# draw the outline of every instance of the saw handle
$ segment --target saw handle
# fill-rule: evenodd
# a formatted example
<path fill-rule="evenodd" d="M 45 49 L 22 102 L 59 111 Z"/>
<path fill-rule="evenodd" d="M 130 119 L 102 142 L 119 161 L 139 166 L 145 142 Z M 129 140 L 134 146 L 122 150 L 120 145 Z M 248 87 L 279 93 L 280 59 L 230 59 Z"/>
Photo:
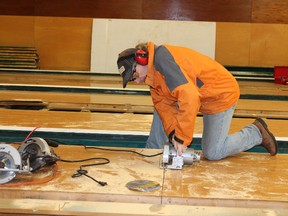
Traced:
<path fill-rule="evenodd" d="M 59 146 L 59 142 L 55 140 L 49 139 L 44 139 L 47 143 L 49 146 L 54 147 L 58 147 Z"/>

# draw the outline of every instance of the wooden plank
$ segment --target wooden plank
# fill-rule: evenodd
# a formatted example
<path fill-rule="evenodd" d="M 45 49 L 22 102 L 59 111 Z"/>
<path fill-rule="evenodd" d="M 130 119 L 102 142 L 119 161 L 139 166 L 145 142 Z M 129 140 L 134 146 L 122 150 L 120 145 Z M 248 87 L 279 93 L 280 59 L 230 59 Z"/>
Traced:
<path fill-rule="evenodd" d="M 167 170 L 165 174 L 165 184 L 163 190 L 163 203 L 202 205 L 213 205 L 247 207 L 254 207 L 265 206 L 269 208 L 287 208 L 288 204 L 288 187 L 286 187 L 288 180 L 288 175 L 286 162 L 288 155 L 283 154 L 272 157 L 266 154 L 254 153 L 243 153 L 218 161 L 211 161 L 203 160 L 191 167 L 179 171 Z"/>
<path fill-rule="evenodd" d="M 46 86 L 47 85 L 55 87 L 63 86 L 71 88 L 76 87 L 99 87 L 118 88 L 122 89 L 122 81 L 120 76 L 95 76 L 97 75 L 89 76 L 86 74 L 81 75 L 61 74 L 52 74 L 38 73 L 31 75 L 31 73 L 21 73 L 20 77 L 18 72 L 1 72 L 0 76 L 1 76 L 2 83 L 12 84 L 35 85 L 35 84 L 40 85 Z M 248 81 L 238 80 L 242 96 L 246 94 L 271 95 L 282 95 L 288 96 L 288 85 L 282 85 L 271 82 L 257 81 L 259 82 L 252 81 Z M 143 89 L 149 92 L 149 86 L 136 84 L 132 82 L 133 83 L 129 83 L 126 89 Z"/>
<path fill-rule="evenodd" d="M 102 186 L 91 179 L 84 176 L 73 178 L 72 177 L 81 166 L 103 162 L 103 160 L 97 159 L 78 163 L 74 162 L 72 163 L 57 161 L 57 169 L 53 166 L 47 167 L 36 172 L 32 175 L 19 175 L 7 184 L 0 185 L 0 198 L 38 198 L 45 199 L 68 200 L 96 201 L 140 203 L 146 203 L 161 204 L 161 191 L 160 189 L 149 192 L 141 193 L 130 190 L 125 185 L 131 181 L 142 179 L 155 181 L 162 185 L 163 177 L 163 170 L 159 168 L 159 162 L 160 156 L 148 158 L 137 155 L 130 152 L 109 151 L 90 149 L 86 149 L 82 146 L 67 146 L 62 145 L 53 149 L 56 155 L 64 160 L 79 160 L 93 158 L 106 158 L 111 161 L 109 164 L 94 166 L 82 167 L 89 172 L 86 174 L 99 181 L 106 182 L 107 186 Z M 126 149 L 129 150 L 134 150 L 141 154 L 151 155 L 162 152 L 161 150 L 143 149 Z M 36 184 L 40 181 L 56 173 L 54 178 L 46 184 Z M 107 148 L 111 149 L 119 150 L 119 148 Z M 27 182 L 33 182 L 28 185 Z M 125 150 L 123 147 L 121 150 Z"/>
<path fill-rule="evenodd" d="M 246 0 L 244 1 L 238 0 L 234 2 L 218 1 L 212 1 L 207 0 L 201 1 L 193 1 L 185 0 L 177 1 L 177 5 L 174 1 L 152 1 L 144 2 L 139 0 L 135 1 L 124 0 L 120 1 L 114 0 L 99 0 L 95 1 L 91 0 L 87 0 L 85 4 L 82 4 L 74 0 L 63 0 L 61 4 L 57 2 L 50 4 L 45 2 L 41 3 L 35 2 L 33 5 L 28 1 L 23 0 L 19 3 L 1 3 L 0 7 L 5 15 L 48 16 L 53 17 L 84 17 L 103 18 L 138 19 L 181 20 L 210 21 L 246 22 L 251 22 L 251 14 L 252 0 Z M 152 12 L 151 8 L 158 12 L 156 13 Z M 119 10 L 119 8 L 125 8 L 125 10 Z"/>
<path fill-rule="evenodd" d="M 153 105 L 148 106 L 148 105 L 116 104 L 110 104 L 92 103 L 88 104 L 74 103 L 49 103 L 48 110 L 53 111 L 78 111 L 101 112 L 105 112 L 132 113 L 136 113 L 151 114 L 155 111 Z M 251 103 L 244 100 L 240 102 L 236 109 L 234 113 L 234 117 L 248 117 L 252 118 L 255 117 L 279 119 L 288 119 L 288 110 L 280 110 L 283 106 L 276 106 L 277 110 L 257 106 L 262 101 L 251 101 L 255 106 L 247 107 L 244 106 Z M 288 103 L 281 102 L 279 103 L 277 102 L 273 104 L 279 105 L 283 104 L 284 106 Z M 203 115 L 199 111 L 198 116 Z M 271 103 L 269 107 L 273 105 Z"/>
<path fill-rule="evenodd" d="M 237 0 L 232 3 L 228 1 L 211 1 L 207 0 L 201 1 L 193 1 L 183 0 L 176 3 L 172 1 L 151 1 L 143 4 L 143 10 L 142 18 L 147 19 L 178 20 L 210 21 L 229 22 L 250 22 L 251 18 L 250 13 L 252 5 L 252 0 L 243 0 L 245 1 Z M 153 8 L 160 13 L 153 13 L 150 8 Z M 125 18 L 129 18 L 126 14 Z M 163 11 L 162 13 L 159 11 Z M 217 8 L 217 10 L 214 9 Z M 222 15 L 225 14 L 225 16 Z"/>
<path fill-rule="evenodd" d="M 2 83 L 19 84 L 33 84 L 37 83 L 39 85 L 53 85 L 58 86 L 56 85 L 67 86 L 105 86 L 110 87 L 122 87 L 122 83 L 121 76 L 90 76 L 86 74 L 80 75 L 71 75 L 63 73 L 61 74 L 44 74 L 46 73 L 38 74 L 34 74 L 31 77 L 31 73 L 23 73 L 15 72 L 1 72 L 0 76 L 1 76 Z M 145 88 L 148 89 L 148 87 Z"/>
<path fill-rule="evenodd" d="M 1 109 L 0 121 L 2 126 L 9 127 L 29 127 L 33 128 L 37 126 L 44 128 L 55 128 L 68 129 L 76 131 L 80 129 L 95 130 L 105 131 L 106 130 L 126 132 L 124 131 L 141 132 L 149 133 L 153 117 L 151 114 L 141 115 L 129 113 L 103 113 L 77 112 L 73 113 L 67 112 L 51 112 L 43 110 L 39 111 L 27 110 L 17 110 Z M 266 119 L 270 130 L 278 137 L 287 137 L 288 125 L 287 120 L 271 119 Z M 247 125 L 252 123 L 255 120 L 252 118 L 233 118 L 231 123 L 230 134 L 238 131 Z M 202 134 L 203 128 L 203 117 L 197 117 L 196 119 L 194 131 L 195 134 Z M 127 122 L 129 122 L 129 127 L 127 127 Z M 34 118 L 30 117 L 34 116 Z"/>
<path fill-rule="evenodd" d="M 0 76 L 3 83 L 16 84 L 24 84 L 28 85 L 37 83 L 37 85 L 68 86 L 66 87 L 80 86 L 103 87 L 107 87 L 122 88 L 122 80 L 120 76 L 110 76 L 112 75 L 100 76 L 92 75 L 90 76 L 86 74 L 80 75 L 81 74 L 74 75 L 62 73 L 63 74 L 36 73 L 31 76 L 31 73 L 22 73 L 16 72 L 10 71 L 12 72 L 1 72 Z M 288 85 L 282 85 L 271 82 L 257 81 L 259 82 L 252 81 L 248 81 L 238 80 L 240 88 L 242 94 L 260 94 L 283 95 L 288 95 Z M 128 84 L 127 89 L 144 89 L 149 91 L 148 86 L 136 84 L 132 82 Z"/>
<path fill-rule="evenodd" d="M 37 44 L 37 48 L 41 54 L 41 69 L 64 70 L 89 71 L 90 69 L 92 23 L 93 19 L 69 17 L 64 19 L 61 17 L 52 17 L 41 16 L 39 17 L 35 17 L 35 21 L 33 25 L 35 29 L 34 31 L 34 39 Z M 50 8 L 51 4 L 47 4 L 43 2 L 45 9 L 43 10 Z M 47 38 L 54 39 L 47 42 Z M 76 4 L 87 5 L 79 2 Z M 65 11 L 69 11 L 71 10 L 66 8 Z M 96 7 L 88 7 L 92 9 Z"/>
<path fill-rule="evenodd" d="M 219 62 L 224 65 L 226 64 L 231 65 L 249 65 L 249 46 L 251 42 L 250 33 L 251 24 L 246 22 L 233 23 L 229 22 L 217 22 L 216 35 L 217 40 L 216 41 L 216 48 L 215 59 Z M 237 52 L 231 52 L 231 50 L 237 50 Z"/>
<path fill-rule="evenodd" d="M 287 49 L 285 49 L 288 45 L 287 37 L 288 33 L 288 26 L 283 24 L 277 24 L 273 25 L 265 24 L 257 24 L 251 28 L 251 33 L 250 56 L 250 65 L 258 65 L 260 64 L 264 66 L 288 66 L 287 53 Z M 286 19 L 288 22 L 288 15 L 287 10 L 288 2 L 286 1 L 276 0 L 279 2 L 286 2 L 286 9 L 284 10 L 286 14 Z M 265 3 L 263 1 L 263 5 L 266 4 L 266 0 Z M 272 5 L 275 1 L 271 1 Z M 269 52 L 266 51 L 269 50 Z M 266 17 L 268 16 L 263 16 Z"/>
<path fill-rule="evenodd" d="M 176 216 L 174 215 L 183 216 L 191 216 L 191 211 L 194 215 L 211 216 L 238 216 L 265 215 L 269 214 L 273 215 L 284 216 L 288 214 L 288 209 L 248 208 L 226 207 L 179 205 L 155 205 L 140 203 L 125 203 L 107 202 L 60 200 L 23 199 L 0 199 L 0 215 L 9 213 L 9 215 L 41 215 L 63 215 L 78 216 L 82 215 L 113 216 L 141 215 L 150 216 L 159 215 Z"/>
<path fill-rule="evenodd" d="M 267 154 L 253 153 L 243 153 L 218 161 L 209 161 L 202 159 L 199 163 L 195 163 L 191 166 L 186 166 L 181 170 L 164 170 L 159 167 L 163 156 L 145 158 L 132 153 L 115 152 L 93 149 L 86 149 L 81 146 L 60 146 L 54 149 L 55 153 L 62 159 L 73 160 L 94 157 L 108 158 L 111 162 L 105 165 L 87 168 L 89 175 L 101 181 L 107 181 L 108 185 L 102 187 L 87 177 L 70 178 L 80 166 L 89 162 L 73 163 L 58 162 L 58 170 L 54 179 L 47 183 L 39 185 L 28 184 L 16 187 L 15 183 L 23 184 L 31 180 L 31 176 L 18 175 L 10 182 L 1 186 L 0 194 L 2 199 L 21 199 L 25 198 L 51 200 L 80 201 L 138 203 L 144 203 L 160 205 L 185 205 L 226 207 L 287 209 L 288 199 L 288 169 L 286 162 L 288 158 L 288 154 L 282 154 L 272 157 Z M 161 188 L 157 190 L 148 192 L 140 192 L 129 190 L 126 186 L 127 182 L 144 179 L 160 182 Z M 48 167 L 37 172 L 38 178 L 32 177 L 34 181 L 50 175 L 53 167 Z M 128 149 L 150 155 L 161 152 L 160 150 L 152 149 Z M 125 150 L 122 148 L 108 148 L 116 150 Z"/>
<path fill-rule="evenodd" d="M 47 103 L 43 102 L 42 100 L 28 99 L 13 99 L 11 100 L 0 100 L 0 107 L 10 108 L 15 109 L 13 108 L 28 109 L 32 109 L 36 108 L 38 109 L 42 109 L 46 107 L 47 107 Z"/>
<path fill-rule="evenodd" d="M 234 113 L 234 117 L 241 117 L 245 118 L 250 117 L 250 118 L 254 117 L 275 119 L 288 119 L 288 114 L 287 112 L 277 111 L 264 111 L 246 110 L 242 110 L 236 109 Z"/>
<path fill-rule="evenodd" d="M 4 90 L 0 92 L 0 101 L 4 101 L 4 102 L 16 100 L 20 100 L 29 102 L 31 100 L 40 100 L 47 105 L 47 109 L 52 111 L 54 110 L 73 111 L 110 112 L 120 112 L 143 113 L 152 114 L 154 109 L 150 95 L 124 95 L 102 94 L 66 93 L 50 92 L 45 92 L 13 91 L 4 91 Z M 262 117 L 284 119 L 288 119 L 288 103 L 285 101 L 277 101 L 257 100 L 240 99 L 235 110 L 235 116 L 242 117 Z"/>
<path fill-rule="evenodd" d="M 287 14 L 288 3 L 287 1 L 279 0 L 268 1 L 264 0 L 253 0 L 252 15 L 251 19 L 252 18 L 251 22 L 256 23 L 280 23 L 287 24 L 288 22 L 288 12 Z"/>
<path fill-rule="evenodd" d="M 155 107 L 151 106 L 139 105 L 126 104 L 122 104 L 104 103 L 106 104 L 98 103 L 91 103 L 87 104 L 75 103 L 49 103 L 48 107 L 46 108 L 50 111 L 79 111 L 84 112 L 104 112 L 131 113 L 138 113 L 149 114 L 153 113 Z"/>
<path fill-rule="evenodd" d="M 1 46 L 0 49 L 0 68 L 11 68 L 34 69 L 39 69 L 39 59 L 38 54 L 36 49 L 32 47 L 25 47 Z"/>

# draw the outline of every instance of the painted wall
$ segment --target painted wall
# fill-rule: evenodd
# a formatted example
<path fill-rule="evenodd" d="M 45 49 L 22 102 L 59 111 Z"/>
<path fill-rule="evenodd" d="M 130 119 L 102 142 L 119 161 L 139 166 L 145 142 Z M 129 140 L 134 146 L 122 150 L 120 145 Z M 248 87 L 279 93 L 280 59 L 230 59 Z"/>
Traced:
<path fill-rule="evenodd" d="M 272 24 L 250 23 L 244 23 L 218 22 L 216 26 L 216 54 L 215 59 L 225 65 L 252 66 L 263 66 L 267 67 L 280 66 L 288 66 L 288 24 Z"/>
<path fill-rule="evenodd" d="M 95 53 L 95 44 L 101 45 L 100 52 L 105 52 L 105 58 L 110 55 L 115 56 L 118 48 L 113 49 L 111 42 L 103 41 L 103 30 L 93 32 L 93 19 L 119 20 L 121 26 L 128 26 L 128 19 L 137 22 L 153 20 L 164 24 L 168 21 L 183 22 L 201 22 L 216 23 L 215 45 L 210 47 L 215 51 L 215 59 L 225 65 L 248 66 L 265 66 L 288 65 L 288 1 L 278 0 L 235 0 L 231 1 L 223 0 L 107 0 L 52 0 L 48 1 L 30 0 L 11 0 L 7 1 L 0 1 L 0 45 L 23 46 L 36 46 L 40 56 L 40 65 L 42 69 L 88 71 L 98 66 L 102 71 L 101 65 L 96 62 L 104 56 Z M 112 39 L 114 44 L 122 43 L 125 48 L 133 41 L 123 40 L 115 42 L 112 35 L 106 35 L 106 39 Z M 186 40 L 174 40 L 168 40 L 179 45 L 192 45 Z M 171 32 L 174 38 L 185 36 L 180 32 Z M 135 38 L 140 36 L 135 29 L 131 31 Z M 100 36 L 99 42 L 94 39 L 94 35 Z M 162 36 L 154 36 L 163 40 Z M 205 40 L 199 44 L 205 45 Z"/>
<path fill-rule="evenodd" d="M 95 39 L 93 39 L 94 47 L 92 43 L 93 19 L 89 18 L 48 17 L 22 16 L 0 16 L 0 27 L 1 31 L 0 38 L 0 45 L 19 46 L 35 46 L 39 52 L 41 69 L 64 70 L 89 71 L 91 66 L 94 61 L 96 62 L 99 57 L 95 56 Z M 247 66 L 265 66 L 288 65 L 288 24 L 274 24 L 226 22 L 216 22 L 215 46 L 211 48 L 215 50 L 215 59 L 224 65 Z M 93 34 L 99 34 L 100 39 L 96 44 L 103 43 L 101 49 L 105 51 L 104 43 L 108 49 L 113 50 L 112 44 L 121 44 L 121 46 L 113 51 L 115 56 L 121 49 L 135 43 L 128 37 L 126 42 L 120 40 L 107 42 L 103 41 L 103 30 Z M 126 26 L 129 21 L 125 20 L 119 20 L 116 22 L 122 26 Z M 114 32 L 108 38 L 118 37 L 119 32 Z M 178 34 L 182 36 L 181 32 L 175 32 L 174 36 Z M 185 23 L 192 23 L 192 21 L 185 21 Z M 94 65 L 92 70 L 98 66 Z M 176 43 L 176 40 L 170 40 L 171 41 Z M 180 40 L 181 45 L 185 45 Z"/>
<path fill-rule="evenodd" d="M 90 70 L 92 27 L 92 19 L 88 18 L 37 17 L 33 16 L 0 16 L 0 46 L 35 46 L 39 54 L 40 62 L 40 69 L 63 70 L 88 71 Z"/>
<path fill-rule="evenodd" d="M 43 0 L 11 0 L 7 1 L 0 1 L 0 15 L 32 16 L 68 17 L 95 18 L 122 19 L 144 19 L 167 20 L 207 21 L 218 22 L 262 23 L 269 23 L 288 24 L 288 11 L 287 13 L 288 4 L 288 0 L 60 0 L 51 0 L 47 1 Z"/>
<path fill-rule="evenodd" d="M 125 49 L 130 48 L 141 42 L 153 41 L 156 44 L 175 44 L 175 45 L 188 47 L 198 51 L 214 59 L 215 57 L 216 22 L 172 21 L 159 20 L 111 19 L 94 19 L 93 22 L 91 58 L 91 71 L 96 72 L 113 72 L 118 71 L 116 65 L 116 61 L 120 52 Z"/>

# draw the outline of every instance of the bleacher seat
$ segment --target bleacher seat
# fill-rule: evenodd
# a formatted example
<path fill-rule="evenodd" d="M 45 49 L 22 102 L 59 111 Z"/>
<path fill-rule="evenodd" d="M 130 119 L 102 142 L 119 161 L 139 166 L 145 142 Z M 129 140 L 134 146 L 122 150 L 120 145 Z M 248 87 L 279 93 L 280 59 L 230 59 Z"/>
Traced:
<path fill-rule="evenodd" d="M 6 46 L 0 46 L 0 68 L 21 69 L 39 69 L 39 56 L 37 51 L 34 47 Z"/>

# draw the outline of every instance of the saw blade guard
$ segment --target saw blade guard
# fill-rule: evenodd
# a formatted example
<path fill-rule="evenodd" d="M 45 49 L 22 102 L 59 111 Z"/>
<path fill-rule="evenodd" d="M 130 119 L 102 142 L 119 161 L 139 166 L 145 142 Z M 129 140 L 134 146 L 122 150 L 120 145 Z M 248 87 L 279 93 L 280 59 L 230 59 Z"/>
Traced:
<path fill-rule="evenodd" d="M 170 143 L 166 143 L 164 146 L 163 150 L 162 167 L 162 168 L 173 169 L 182 169 L 183 165 L 191 165 L 196 161 L 200 161 L 200 154 L 199 152 L 195 152 L 194 149 L 190 148 L 188 148 L 185 152 L 184 151 L 180 157 L 178 154 L 178 153 L 174 147 Z"/>
<path fill-rule="evenodd" d="M 0 144 L 0 184 L 2 184 L 6 183 L 10 181 L 14 178 L 16 177 L 16 172 L 20 172 L 22 170 L 22 166 L 21 157 L 17 149 L 10 145 L 6 144 Z"/>
<path fill-rule="evenodd" d="M 181 157 L 183 158 L 183 163 L 186 165 L 192 165 L 193 163 L 193 162 L 201 160 L 200 159 L 200 154 L 196 154 L 198 153 L 194 151 L 194 149 L 189 148 L 184 152 L 183 152 Z M 170 157 L 178 157 L 178 154 L 174 147 L 170 147 L 170 152 L 169 150 Z"/>
<path fill-rule="evenodd" d="M 37 137 L 34 137 L 27 140 L 19 146 L 18 150 L 21 156 L 22 156 L 28 153 L 29 152 L 33 156 L 37 156 L 41 154 L 46 155 L 52 155 L 51 150 L 49 146 L 45 140 L 41 138 Z"/>
<path fill-rule="evenodd" d="M 26 166 L 30 167 L 30 171 L 35 171 L 40 168 L 47 165 L 51 165 L 55 163 L 57 158 L 55 154 L 48 144 L 44 139 L 37 137 L 32 137 L 34 138 L 30 138 L 24 142 L 19 146 L 18 150 L 21 156 L 22 162 L 23 160 L 23 165 Z"/>

